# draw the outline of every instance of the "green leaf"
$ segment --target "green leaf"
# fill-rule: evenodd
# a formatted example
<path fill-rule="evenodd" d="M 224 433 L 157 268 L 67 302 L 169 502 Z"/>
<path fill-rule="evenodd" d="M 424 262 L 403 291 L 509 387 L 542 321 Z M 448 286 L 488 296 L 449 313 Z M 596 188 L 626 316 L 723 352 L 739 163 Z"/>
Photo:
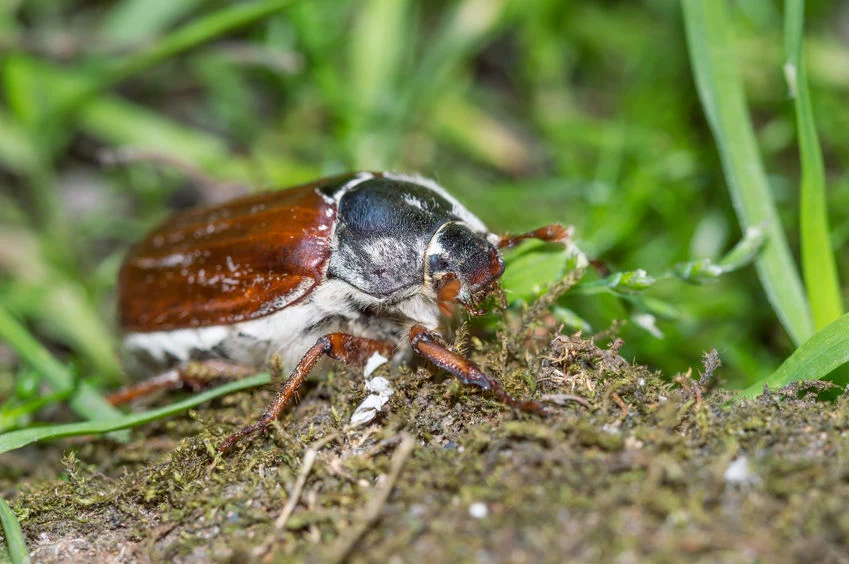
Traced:
<path fill-rule="evenodd" d="M 655 297 L 644 295 L 629 295 L 624 298 L 635 307 L 658 318 L 663 320 L 680 322 L 686 317 L 682 312 L 679 305 L 671 303 Z"/>
<path fill-rule="evenodd" d="M 176 414 L 209 400 L 241 390 L 271 383 L 271 376 L 265 372 L 251 377 L 232 382 L 192 396 L 186 399 L 167 406 L 106 421 L 96 421 L 47 426 L 31 428 L 0 434 L 0 453 L 10 451 L 38 441 L 75 436 L 107 433 L 140 425 Z"/>
<path fill-rule="evenodd" d="M 766 232 L 760 226 L 748 228 L 744 237 L 721 259 L 716 263 L 709 259 L 705 259 L 684 263 L 679 263 L 672 269 L 671 274 L 687 282 L 698 284 L 704 284 L 717 281 L 724 274 L 740 269 L 755 260 L 759 251 L 765 242 Z"/>
<path fill-rule="evenodd" d="M 586 256 L 571 242 L 565 247 L 544 243 L 540 241 L 525 241 L 506 256 L 506 268 L 501 280 L 506 294 L 511 304 L 517 301 L 529 302 L 541 295 L 553 284 L 561 280 L 568 271 L 586 267 L 588 263 Z"/>
<path fill-rule="evenodd" d="M 29 554 L 21 528 L 15 515 L 6 501 L 0 496 L 0 522 L 2 525 L 10 558 L 13 564 L 29 564 L 31 561 Z"/>
<path fill-rule="evenodd" d="M 723 269 L 723 273 L 734 271 L 746 266 L 756 259 L 759 252 L 765 243 L 767 234 L 762 226 L 756 226 L 747 228 L 743 238 L 723 257 L 719 261 L 718 265 Z"/>
<path fill-rule="evenodd" d="M 65 258 L 44 234 L 20 225 L 19 228 L 0 229 L 0 244 L 6 252 L 0 253 L 0 274 L 11 276 L 19 283 L 13 286 L 21 296 L 16 298 L 14 292 L 4 305 L 7 309 L 24 318 L 42 323 L 43 330 L 48 336 L 72 347 L 91 363 L 96 371 L 109 378 L 119 380 L 123 372 L 116 354 L 117 340 L 114 330 L 104 323 L 98 310 L 85 289 L 79 282 L 57 263 Z"/>
<path fill-rule="evenodd" d="M 664 339 L 664 334 L 657 326 L 657 319 L 653 314 L 641 312 L 639 313 L 633 313 L 630 317 L 630 321 L 637 327 L 645 331 L 657 339 Z"/>
<path fill-rule="evenodd" d="M 835 259 L 830 240 L 825 184 L 824 165 L 811 103 L 805 62 L 802 56 L 804 13 L 804 0 L 787 0 L 785 8 L 785 45 L 788 59 L 784 69 L 789 88 L 795 104 L 801 165 L 800 214 L 801 259 L 803 275 L 815 326 L 819 329 L 837 318 L 843 311 L 843 307 Z"/>
<path fill-rule="evenodd" d="M 0 412 L 0 433 L 26 425 L 21 420 L 25 417 L 34 413 L 50 404 L 57 403 L 66 399 L 73 393 L 73 390 L 62 390 L 62 391 L 38 397 L 26 402 L 8 407 L 5 406 Z"/>
<path fill-rule="evenodd" d="M 593 330 L 591 325 L 588 321 L 584 319 L 571 309 L 557 305 L 552 308 L 552 314 L 555 318 L 558 321 L 573 329 L 581 331 L 585 333 L 591 333 Z"/>
<path fill-rule="evenodd" d="M 634 271 L 626 271 L 615 273 L 602 279 L 579 285 L 575 291 L 584 295 L 591 295 L 609 292 L 626 295 L 640 292 L 651 287 L 655 284 L 656 280 L 643 269 L 638 269 Z"/>
<path fill-rule="evenodd" d="M 767 297 L 783 326 L 797 347 L 813 334 L 814 326 L 808 305 L 768 184 L 763 164 L 759 153 L 747 107 L 727 15 L 727 2 L 712 0 L 684 0 L 683 7 L 690 58 L 699 95 L 711 129 L 716 140 L 734 206 L 743 229 L 764 224 L 768 240 L 755 265 Z"/>
<path fill-rule="evenodd" d="M 205 132 L 187 127 L 165 117 L 161 114 L 112 96 L 103 96 L 94 100 L 83 108 L 78 117 L 80 127 L 98 138 L 121 147 L 150 148 L 177 159 L 206 168 L 221 167 L 227 163 L 229 156 L 225 141 Z"/>
<path fill-rule="evenodd" d="M 103 94 L 88 102 L 76 116 L 80 129 L 109 144 L 166 156 L 191 166 L 196 165 L 213 178 L 230 181 L 244 182 L 256 185 L 304 182 L 316 176 L 315 170 L 282 154 L 276 146 L 258 146 L 255 153 L 247 157 L 231 155 L 225 141 L 210 133 L 183 125 L 156 112 L 110 94 Z M 15 75 L 20 75 L 22 84 L 39 84 L 39 91 L 20 92 L 22 98 L 45 96 L 46 105 L 56 104 L 58 97 L 77 90 L 83 85 L 80 77 L 68 71 L 40 61 L 19 56 Z M 27 77 L 27 73 L 39 75 L 37 80 Z M 0 145 L 0 160 L 4 157 Z M 9 76 L 3 75 L 6 81 L 11 80 Z"/>
<path fill-rule="evenodd" d="M 754 397 L 762 393 L 765 384 L 771 387 L 782 387 L 796 380 L 809 380 L 822 379 L 838 368 L 849 363 L 849 314 L 845 314 L 817 332 L 814 336 L 801 346 L 770 376 L 764 381 L 760 381 L 741 392 L 745 397 Z"/>

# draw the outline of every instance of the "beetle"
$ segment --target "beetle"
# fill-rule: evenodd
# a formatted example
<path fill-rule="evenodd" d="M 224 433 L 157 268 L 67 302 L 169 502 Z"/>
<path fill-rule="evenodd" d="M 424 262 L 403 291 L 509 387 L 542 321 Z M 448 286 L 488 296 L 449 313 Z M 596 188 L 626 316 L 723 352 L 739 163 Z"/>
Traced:
<path fill-rule="evenodd" d="M 499 280 L 505 268 L 500 251 L 530 238 L 565 244 L 571 231 L 556 224 L 515 236 L 494 234 L 440 185 L 420 176 L 379 172 L 359 172 L 329 178 L 285 190 L 256 194 L 209 207 L 188 210 L 171 217 L 130 250 L 120 269 L 118 299 L 125 354 L 130 365 L 163 371 L 156 377 L 112 394 L 110 401 L 119 404 L 157 389 L 196 384 L 198 362 L 216 375 L 237 376 L 251 373 L 277 355 L 292 372 L 259 420 L 227 438 L 221 446 L 223 452 L 278 418 L 322 356 L 351 365 L 364 365 L 375 353 L 387 357 L 412 351 L 467 383 L 489 391 L 506 404 L 524 411 L 543 411 L 537 402 L 516 400 L 470 360 L 450 350 L 438 331 L 442 317 L 457 303 L 479 316 L 488 297 L 503 295 Z"/>

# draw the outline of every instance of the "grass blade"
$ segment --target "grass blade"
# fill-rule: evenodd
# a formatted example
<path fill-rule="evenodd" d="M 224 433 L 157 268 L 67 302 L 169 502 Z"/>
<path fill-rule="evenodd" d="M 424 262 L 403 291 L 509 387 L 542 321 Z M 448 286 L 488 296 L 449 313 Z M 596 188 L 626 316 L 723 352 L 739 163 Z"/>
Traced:
<path fill-rule="evenodd" d="M 485 109 L 475 104 L 469 98 L 468 93 L 455 92 L 447 94 L 440 99 L 435 109 L 431 126 L 441 138 L 458 150 L 489 166 L 500 170 L 507 174 L 518 175 L 532 168 L 533 155 L 509 127 Z"/>
<path fill-rule="evenodd" d="M 725 256 L 715 263 L 710 259 L 703 259 L 677 264 L 668 275 L 675 276 L 686 282 L 697 284 L 703 284 L 715 282 L 723 275 L 741 269 L 755 260 L 766 239 L 764 229 L 757 227 L 749 227 L 743 237 Z"/>
<path fill-rule="evenodd" d="M 785 7 L 785 44 L 787 55 L 785 75 L 795 105 L 801 165 L 800 220 L 801 258 L 802 270 L 815 328 L 820 329 L 841 315 L 843 308 L 834 254 L 830 243 L 825 181 L 824 165 L 811 103 L 805 63 L 802 56 L 804 13 L 804 0 L 787 0 Z"/>
<path fill-rule="evenodd" d="M 267 372 L 216 387 L 216 388 L 193 395 L 186 399 L 167 406 L 106 421 L 95 421 L 30 428 L 0 434 L 0 453 L 20 448 L 28 444 L 39 441 L 75 436 L 107 433 L 140 425 L 176 414 L 209 400 L 241 390 L 266 384 L 271 381 L 271 377 Z"/>
<path fill-rule="evenodd" d="M 29 564 L 31 561 L 29 554 L 21 528 L 15 515 L 6 501 L 0 496 L 0 522 L 2 525 L 10 558 L 13 564 Z"/>
<path fill-rule="evenodd" d="M 800 379 L 810 380 L 821 379 L 836 369 L 849 363 L 849 341 L 847 337 L 849 333 L 849 314 L 845 314 L 819 331 L 799 348 L 768 378 L 753 385 L 742 392 L 744 396 L 755 397 L 763 391 L 764 384 L 774 387 L 781 387 Z"/>
<path fill-rule="evenodd" d="M 798 273 L 769 189 L 763 164 L 757 146 L 743 91 L 742 81 L 733 49 L 727 14 L 727 3 L 713 0 L 684 0 L 683 8 L 689 51 L 697 88 L 711 129 L 716 140 L 735 210 L 743 231 L 764 223 L 768 239 L 755 264 L 766 295 L 784 328 L 798 347 L 814 333 L 813 321 Z"/>
<path fill-rule="evenodd" d="M 224 34 L 259 21 L 279 11 L 289 4 L 291 0 L 265 0 L 263 1 L 238 3 L 191 22 L 167 35 L 147 48 L 123 58 L 108 70 L 102 73 L 61 104 L 51 117 L 55 119 L 66 116 L 93 97 L 123 80 L 137 73 L 209 41 Z"/>
<path fill-rule="evenodd" d="M 34 413 L 47 406 L 67 399 L 74 390 L 64 390 L 62 391 L 40 396 L 31 400 L 21 403 L 16 403 L 11 407 L 3 406 L 0 410 L 0 434 L 7 431 L 24 426 L 18 424 L 18 420 L 23 417 Z"/>
<path fill-rule="evenodd" d="M 68 402 L 75 413 L 86 419 L 93 420 L 108 420 L 122 417 L 122 413 L 106 401 L 93 387 L 85 383 L 76 384 L 74 376 L 41 345 L 4 307 L 0 307 L 0 338 L 12 347 L 23 360 L 40 373 L 56 391 L 64 391 L 76 387 L 77 391 Z"/>
<path fill-rule="evenodd" d="M 6 111 L 0 111 L 0 165 L 11 171 L 24 174 L 36 169 L 39 162 L 39 157 L 36 149 L 31 142 L 24 129 Z"/>
<path fill-rule="evenodd" d="M 456 4 L 440 24 L 431 41 L 408 86 L 404 103 L 408 114 L 422 110 L 424 104 L 435 104 L 452 86 L 452 80 L 462 63 L 473 55 L 498 28 L 502 24 L 509 4 L 509 0 L 464 0 Z"/>
<path fill-rule="evenodd" d="M 103 37 L 120 45 L 126 45 L 136 43 L 156 36 L 173 23 L 186 17 L 203 3 L 202 0 L 123 0 L 110 10 L 100 27 Z"/>
<path fill-rule="evenodd" d="M 215 179 L 248 183 L 252 185 L 270 185 L 306 181 L 315 177 L 318 171 L 280 152 L 259 146 L 252 155 L 244 157 L 230 154 L 227 144 L 220 138 L 208 132 L 186 126 L 161 114 L 125 100 L 114 94 L 104 93 L 87 102 L 75 116 L 78 128 L 108 144 L 155 152 L 198 166 Z M 49 107 L 55 107 L 60 98 L 82 88 L 80 76 L 50 64 L 19 56 L 14 59 L 15 72 L 25 82 L 38 86 L 30 91 L 18 85 L 17 91 L 23 102 L 37 98 Z M 0 133 L 0 160 L 4 158 L 2 133 Z M 5 71 L 9 72 L 10 66 L 7 62 Z M 28 76 L 32 74 L 37 75 L 37 80 Z M 0 113 L 0 127 L 4 124 Z"/>
<path fill-rule="evenodd" d="M 356 16 L 349 46 L 350 63 L 349 94 L 351 102 L 347 110 L 347 119 L 352 129 L 351 140 L 352 161 L 355 168 L 387 168 L 393 163 L 391 156 L 399 144 L 395 136 L 397 129 L 392 127 L 396 112 L 393 107 L 399 75 L 411 44 L 409 19 L 411 11 L 408 0 L 368 0 L 361 3 Z"/>

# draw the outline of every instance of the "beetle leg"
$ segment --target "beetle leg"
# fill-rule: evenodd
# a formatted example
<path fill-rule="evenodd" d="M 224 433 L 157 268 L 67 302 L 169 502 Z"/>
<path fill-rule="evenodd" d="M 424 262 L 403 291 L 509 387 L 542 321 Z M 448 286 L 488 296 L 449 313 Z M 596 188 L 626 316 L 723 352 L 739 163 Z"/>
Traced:
<path fill-rule="evenodd" d="M 106 396 L 107 401 L 113 405 L 118 405 L 127 403 L 161 390 L 169 390 L 187 387 L 196 390 L 203 388 L 211 381 L 218 379 L 230 379 L 234 380 L 252 375 L 258 372 L 257 368 L 236 364 L 225 360 L 213 359 L 188 362 L 136 384 L 115 391 Z"/>
<path fill-rule="evenodd" d="M 475 385 L 494 394 L 501 402 L 525 412 L 545 414 L 543 407 L 536 401 L 523 401 L 515 399 L 503 389 L 498 381 L 485 374 L 479 367 L 470 360 L 448 349 L 443 338 L 437 333 L 429 330 L 417 323 L 410 330 L 409 337 L 412 348 L 419 354 L 437 366 L 446 370 L 458 378 L 462 383 Z"/>
<path fill-rule="evenodd" d="M 567 243 L 571 237 L 573 231 L 571 227 L 568 228 L 558 224 L 552 224 L 526 233 L 515 235 L 506 234 L 499 237 L 498 244 L 498 248 L 511 248 L 528 239 L 537 239 L 548 242 L 557 243 Z"/>
<path fill-rule="evenodd" d="M 365 338 L 342 333 L 331 333 L 320 338 L 304 355 L 290 375 L 274 399 L 257 422 L 228 437 L 218 449 L 222 452 L 227 451 L 238 442 L 255 432 L 267 429 L 271 422 L 278 418 L 306 379 L 312 369 L 324 354 L 349 365 L 364 365 L 375 352 L 387 356 L 391 355 L 395 347 L 392 343 Z"/>

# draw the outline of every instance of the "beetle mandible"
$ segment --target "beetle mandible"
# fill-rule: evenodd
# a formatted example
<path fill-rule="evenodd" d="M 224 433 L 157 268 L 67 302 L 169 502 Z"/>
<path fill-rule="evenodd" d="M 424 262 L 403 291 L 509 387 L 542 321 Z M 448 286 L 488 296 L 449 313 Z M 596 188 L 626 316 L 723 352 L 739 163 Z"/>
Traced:
<path fill-rule="evenodd" d="M 164 222 L 129 252 L 119 274 L 119 311 L 128 361 L 137 366 L 158 367 L 162 374 L 109 396 L 112 403 L 122 403 L 153 390 L 192 384 L 198 361 L 217 374 L 232 376 L 251 373 L 278 354 L 291 374 L 259 420 L 227 438 L 220 448 L 226 450 L 279 417 L 320 358 L 325 355 L 349 365 L 364 365 L 375 352 L 384 356 L 409 349 L 468 384 L 478 385 L 511 406 L 526 411 L 542 411 L 538 402 L 516 400 L 470 360 L 452 351 L 437 331 L 441 318 L 455 302 L 479 316 L 483 302 L 492 295 L 503 295 L 499 280 L 505 267 L 500 250 L 530 238 L 565 243 L 571 232 L 557 224 L 515 236 L 493 234 L 440 185 L 423 177 L 383 172 L 361 172 L 325 179 L 286 190 L 243 197 L 223 204 L 183 212 Z"/>

